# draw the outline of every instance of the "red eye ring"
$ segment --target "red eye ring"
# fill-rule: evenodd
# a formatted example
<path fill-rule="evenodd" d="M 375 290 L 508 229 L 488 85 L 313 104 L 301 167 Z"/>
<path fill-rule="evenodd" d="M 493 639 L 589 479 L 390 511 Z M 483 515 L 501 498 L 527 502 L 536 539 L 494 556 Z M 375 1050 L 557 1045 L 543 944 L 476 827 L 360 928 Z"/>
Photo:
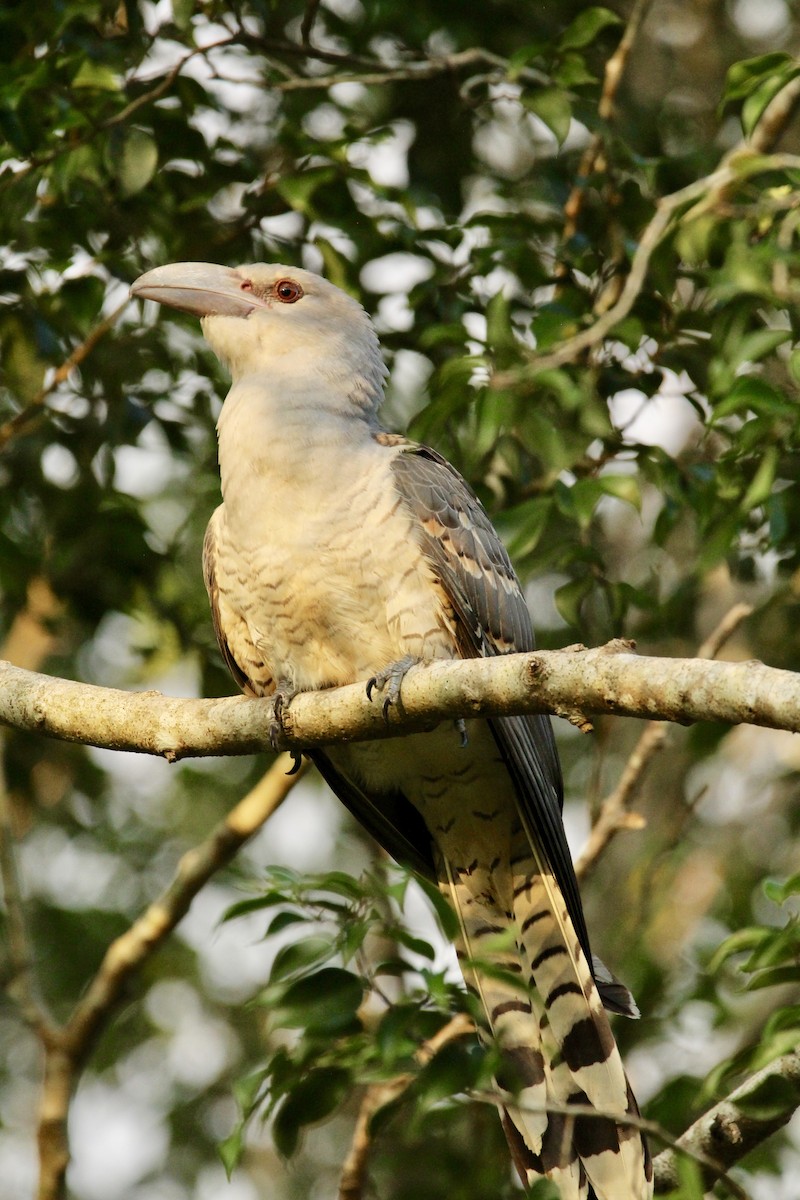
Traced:
<path fill-rule="evenodd" d="M 252 281 L 248 280 L 244 280 L 240 286 L 240 290 L 245 291 L 253 291 L 253 286 Z"/>
<path fill-rule="evenodd" d="M 277 281 L 274 287 L 274 293 L 277 299 L 283 303 L 291 304 L 297 301 L 304 295 L 302 287 L 294 280 L 288 278 Z"/>

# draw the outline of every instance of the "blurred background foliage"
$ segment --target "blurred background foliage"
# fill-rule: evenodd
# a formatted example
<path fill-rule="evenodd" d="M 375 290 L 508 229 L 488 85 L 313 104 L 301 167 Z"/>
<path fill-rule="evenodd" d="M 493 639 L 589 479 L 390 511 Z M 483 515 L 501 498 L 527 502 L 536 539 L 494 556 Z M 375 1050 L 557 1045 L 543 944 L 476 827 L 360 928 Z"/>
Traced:
<path fill-rule="evenodd" d="M 689 656 L 737 600 L 755 609 L 722 653 L 800 668 L 800 356 L 798 346 L 800 128 L 787 112 L 765 147 L 777 156 L 677 210 L 627 314 L 587 353 L 545 360 L 615 304 L 641 239 L 663 198 L 709 174 L 757 125 L 772 96 L 796 77 L 800 14 L 787 0 L 657 0 L 592 7 L 574 1 L 296 0 L 6 3 L 0 8 L 0 399 L 0 610 L 5 656 L 24 666 L 103 684 L 212 696 L 233 690 L 215 646 L 199 569 L 203 527 L 217 500 L 214 424 L 226 383 L 192 320 L 125 303 L 128 285 L 142 271 L 169 260 L 284 261 L 322 270 L 374 312 L 392 374 L 384 421 L 432 443 L 454 461 L 486 503 L 514 554 L 542 647 L 634 636 L 642 652 Z M 357 1086 L 418 1068 L 413 1053 L 464 1004 L 443 939 L 418 888 L 384 865 L 318 782 L 305 780 L 238 862 L 202 893 L 171 942 L 153 958 L 100 1039 L 72 1107 L 70 1192 L 78 1200 L 244 1200 L 333 1196 L 358 1106 Z M 585 901 L 595 947 L 635 991 L 644 1019 L 617 1026 L 635 1088 L 648 1114 L 676 1133 L 752 1068 L 797 1043 L 800 1014 L 792 892 L 774 885 L 798 872 L 798 749 L 789 734 L 708 726 L 672 731 L 637 797 L 647 828 L 618 837 L 586 882 Z M 171 877 L 181 853 L 199 840 L 263 772 L 264 759 L 169 765 L 6 733 L 5 779 L 39 985 L 57 1017 L 67 1013 L 113 939 Z M 460 1093 L 487 1086 L 487 1067 L 467 1042 L 454 1042 L 379 1121 L 364 1196 L 488 1198 L 515 1192 L 493 1109 Z M 0 1010 L 0 1198 L 33 1195 L 40 1050 L 10 998 Z M 614 786 L 640 729 L 609 718 L 587 739 L 558 722 L 566 775 L 568 831 L 577 849 L 604 794 Z M 797 1200 L 800 1127 L 796 1122 L 739 1170 L 753 1196 Z M 618 87 L 605 71 L 633 13 L 635 24 Z"/>

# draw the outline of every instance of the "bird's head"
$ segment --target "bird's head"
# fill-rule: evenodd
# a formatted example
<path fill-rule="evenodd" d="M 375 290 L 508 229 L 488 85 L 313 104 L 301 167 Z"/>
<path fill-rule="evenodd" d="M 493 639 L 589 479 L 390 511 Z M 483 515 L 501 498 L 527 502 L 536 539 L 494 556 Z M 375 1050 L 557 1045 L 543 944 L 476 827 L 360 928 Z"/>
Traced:
<path fill-rule="evenodd" d="M 279 264 L 254 264 L 231 268 L 214 264 L 186 262 L 161 266 L 137 278 L 131 289 L 132 296 L 151 300 L 200 317 L 205 338 L 236 381 L 250 375 L 317 375 L 333 384 L 344 378 L 361 378 L 378 400 L 385 372 L 375 331 L 364 309 L 346 293 L 314 272 Z"/>

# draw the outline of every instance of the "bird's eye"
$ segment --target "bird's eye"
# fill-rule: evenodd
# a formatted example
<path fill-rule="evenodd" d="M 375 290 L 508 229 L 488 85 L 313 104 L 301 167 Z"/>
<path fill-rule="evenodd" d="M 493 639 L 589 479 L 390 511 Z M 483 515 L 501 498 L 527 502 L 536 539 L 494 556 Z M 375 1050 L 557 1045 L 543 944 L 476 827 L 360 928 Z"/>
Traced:
<path fill-rule="evenodd" d="M 240 290 L 245 291 L 253 291 L 253 286 L 252 281 L 248 280 L 244 280 L 240 286 Z"/>
<path fill-rule="evenodd" d="M 275 284 L 275 295 L 282 303 L 294 303 L 303 296 L 303 289 L 296 281 L 289 279 L 282 279 Z"/>

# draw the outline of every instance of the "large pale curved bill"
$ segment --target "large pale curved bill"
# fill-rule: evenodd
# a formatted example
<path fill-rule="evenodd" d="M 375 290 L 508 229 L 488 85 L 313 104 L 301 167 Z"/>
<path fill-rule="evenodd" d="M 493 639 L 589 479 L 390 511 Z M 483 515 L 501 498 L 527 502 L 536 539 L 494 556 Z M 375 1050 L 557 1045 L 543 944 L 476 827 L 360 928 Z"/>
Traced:
<path fill-rule="evenodd" d="M 160 266 L 140 276 L 131 287 L 131 295 L 137 298 L 153 300 L 166 306 L 201 317 L 215 315 L 246 317 L 255 309 L 268 306 L 249 289 L 247 276 L 238 270 L 215 264 L 195 262 L 184 262 Z"/>

